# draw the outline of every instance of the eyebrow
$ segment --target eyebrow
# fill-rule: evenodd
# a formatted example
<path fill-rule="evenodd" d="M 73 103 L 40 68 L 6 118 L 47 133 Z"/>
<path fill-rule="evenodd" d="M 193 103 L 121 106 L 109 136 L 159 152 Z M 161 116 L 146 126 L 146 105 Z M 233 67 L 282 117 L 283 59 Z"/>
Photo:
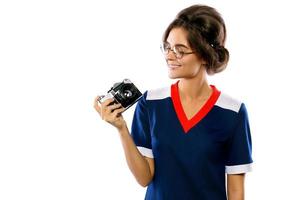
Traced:
<path fill-rule="evenodd" d="M 190 48 L 185 45 L 180 43 L 178 44 L 173 45 L 179 47 L 177 46 L 182 47 L 189 49 Z M 166 43 L 170 45 L 170 43 L 166 41 Z"/>

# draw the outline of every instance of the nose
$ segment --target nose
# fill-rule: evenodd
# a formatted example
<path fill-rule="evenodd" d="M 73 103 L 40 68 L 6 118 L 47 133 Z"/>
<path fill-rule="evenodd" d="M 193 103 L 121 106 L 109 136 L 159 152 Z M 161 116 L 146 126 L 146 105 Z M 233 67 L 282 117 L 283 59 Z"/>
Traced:
<path fill-rule="evenodd" d="M 176 60 L 177 59 L 174 51 L 173 50 L 169 50 L 167 54 L 165 56 L 167 60 Z"/>

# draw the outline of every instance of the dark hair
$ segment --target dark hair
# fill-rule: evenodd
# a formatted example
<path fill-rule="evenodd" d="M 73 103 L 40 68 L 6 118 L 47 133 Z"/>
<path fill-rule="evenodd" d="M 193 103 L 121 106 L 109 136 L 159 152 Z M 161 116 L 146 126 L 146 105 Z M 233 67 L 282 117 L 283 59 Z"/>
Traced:
<path fill-rule="evenodd" d="M 229 52 L 224 46 L 226 38 L 226 29 L 224 21 L 219 13 L 213 8 L 208 6 L 202 5 L 194 5 L 184 9 L 178 13 L 176 17 L 170 24 L 166 30 L 163 36 L 163 42 L 166 42 L 170 32 L 174 28 L 184 28 L 188 34 L 187 38 L 188 42 L 192 49 L 200 59 L 202 59 L 207 62 L 206 69 L 208 74 L 214 74 L 222 71 L 226 68 L 229 58 Z"/>

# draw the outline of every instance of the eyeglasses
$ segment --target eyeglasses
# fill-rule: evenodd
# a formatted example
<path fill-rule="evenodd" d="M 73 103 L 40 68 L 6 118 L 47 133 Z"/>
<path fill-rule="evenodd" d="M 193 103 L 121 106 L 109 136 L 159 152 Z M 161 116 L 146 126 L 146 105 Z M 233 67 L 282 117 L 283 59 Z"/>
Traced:
<path fill-rule="evenodd" d="M 195 53 L 193 52 L 185 52 L 185 50 L 183 50 L 188 48 L 183 45 L 176 45 L 171 48 L 170 44 L 166 42 L 162 43 L 164 44 L 161 44 L 160 48 L 162 52 L 165 56 L 169 54 L 170 51 L 172 51 L 177 59 L 181 59 L 184 55 L 191 54 Z"/>

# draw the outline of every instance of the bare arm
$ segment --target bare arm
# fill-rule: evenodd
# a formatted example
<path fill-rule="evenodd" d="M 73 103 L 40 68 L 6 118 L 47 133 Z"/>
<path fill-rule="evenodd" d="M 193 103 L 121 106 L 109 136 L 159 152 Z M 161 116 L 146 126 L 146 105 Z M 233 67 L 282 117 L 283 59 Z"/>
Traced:
<path fill-rule="evenodd" d="M 227 192 L 228 200 L 244 200 L 244 184 L 245 174 L 228 174 L 227 177 Z"/>
<path fill-rule="evenodd" d="M 138 150 L 129 132 L 127 127 L 126 122 L 121 114 L 124 109 L 120 104 L 109 105 L 114 99 L 108 99 L 99 105 L 99 102 L 96 100 L 100 97 L 97 96 L 94 101 L 94 109 L 98 112 L 102 119 L 117 128 L 121 141 L 124 151 L 127 163 L 129 168 L 139 184 L 145 188 L 152 180 L 154 173 L 154 160 L 150 158 L 144 157 Z"/>
<path fill-rule="evenodd" d="M 152 158 L 144 157 L 138 150 L 129 133 L 127 126 L 126 126 L 122 129 L 118 129 L 119 133 L 123 147 L 126 159 L 128 166 L 132 173 L 135 177 L 137 181 L 141 186 L 146 187 L 152 180 L 154 173 L 154 161 Z"/>

